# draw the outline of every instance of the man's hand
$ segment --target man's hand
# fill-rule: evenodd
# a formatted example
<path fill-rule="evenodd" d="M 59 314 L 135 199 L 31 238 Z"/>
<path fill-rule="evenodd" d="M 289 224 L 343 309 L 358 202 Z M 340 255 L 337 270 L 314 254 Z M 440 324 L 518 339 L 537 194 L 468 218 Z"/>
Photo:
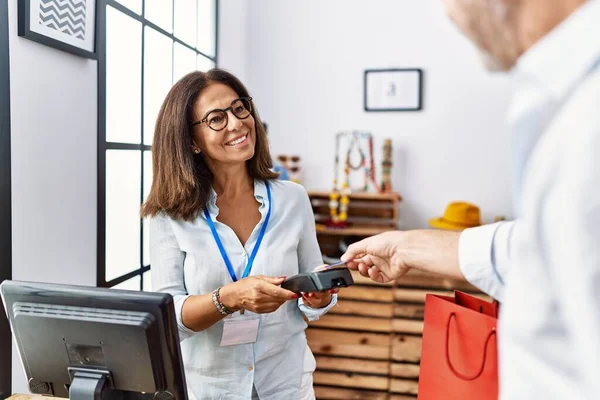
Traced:
<path fill-rule="evenodd" d="M 380 234 L 355 243 L 349 246 L 346 252 L 341 258 L 349 268 L 357 270 L 364 276 L 381 283 L 388 282 L 402 276 L 410 269 L 400 251 L 402 246 L 403 238 L 403 232 L 395 231 Z"/>
<path fill-rule="evenodd" d="M 367 238 L 349 246 L 346 252 L 341 258 L 349 268 L 357 270 L 364 276 L 381 283 L 386 282 L 402 277 L 412 268 L 435 273 L 454 278 L 464 279 L 458 264 L 458 243 L 460 232 L 433 230 L 416 230 L 412 231 L 391 231 Z"/>

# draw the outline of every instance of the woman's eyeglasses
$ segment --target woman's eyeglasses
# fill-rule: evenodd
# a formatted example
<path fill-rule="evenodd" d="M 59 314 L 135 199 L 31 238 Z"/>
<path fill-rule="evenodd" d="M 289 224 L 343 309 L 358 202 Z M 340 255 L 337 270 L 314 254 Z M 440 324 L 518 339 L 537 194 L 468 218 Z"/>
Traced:
<path fill-rule="evenodd" d="M 243 97 L 233 101 L 229 107 L 225 109 L 216 109 L 208 112 L 202 120 L 192 123 L 192 127 L 200 124 L 206 122 L 209 127 L 210 128 L 215 131 L 219 131 L 225 128 L 228 123 L 228 111 L 230 110 L 235 117 L 239 119 L 245 119 L 251 114 L 252 108 L 252 97 Z"/>

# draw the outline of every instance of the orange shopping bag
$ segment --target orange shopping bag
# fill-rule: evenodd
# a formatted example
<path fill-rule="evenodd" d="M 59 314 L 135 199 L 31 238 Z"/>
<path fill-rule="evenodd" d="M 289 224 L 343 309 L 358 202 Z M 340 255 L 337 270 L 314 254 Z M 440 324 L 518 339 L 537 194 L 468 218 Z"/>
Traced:
<path fill-rule="evenodd" d="M 498 311 L 498 302 L 491 303 L 456 290 L 454 297 L 428 294 L 426 296 L 418 394 L 419 400 L 496 400 L 498 396 L 498 367 L 496 330 Z"/>

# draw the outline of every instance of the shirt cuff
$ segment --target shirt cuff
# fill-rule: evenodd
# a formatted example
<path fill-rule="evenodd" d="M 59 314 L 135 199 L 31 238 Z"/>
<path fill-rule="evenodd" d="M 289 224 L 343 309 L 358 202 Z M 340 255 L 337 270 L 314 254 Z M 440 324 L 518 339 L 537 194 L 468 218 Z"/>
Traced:
<path fill-rule="evenodd" d="M 331 308 L 337 304 L 337 300 L 338 294 L 333 294 L 330 302 L 327 306 L 317 309 L 310 307 L 304 303 L 303 299 L 299 297 L 298 304 L 298 308 L 302 311 L 309 321 L 315 321 L 319 319 L 323 315 L 327 313 Z"/>
<path fill-rule="evenodd" d="M 503 300 L 504 279 L 508 266 L 508 243 L 513 222 L 498 222 L 464 230 L 461 234 L 459 240 L 459 265 L 462 273 L 469 282 L 481 290 L 499 301 Z"/>
<path fill-rule="evenodd" d="M 185 326 L 182 320 L 182 309 L 185 302 L 191 295 L 174 295 L 174 305 L 179 334 L 180 342 L 190 337 L 196 333 L 196 332 L 190 329 Z"/>

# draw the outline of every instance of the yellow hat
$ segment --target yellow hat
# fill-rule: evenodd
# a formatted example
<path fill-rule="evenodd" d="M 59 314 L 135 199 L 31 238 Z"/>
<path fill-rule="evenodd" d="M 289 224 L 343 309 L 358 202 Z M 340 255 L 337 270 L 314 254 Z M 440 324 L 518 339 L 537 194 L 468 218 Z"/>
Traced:
<path fill-rule="evenodd" d="M 432 219 L 429 222 L 431 227 L 435 228 L 460 231 L 472 227 L 481 225 L 480 218 L 480 211 L 477 206 L 466 202 L 452 202 L 447 205 L 443 217 Z"/>

